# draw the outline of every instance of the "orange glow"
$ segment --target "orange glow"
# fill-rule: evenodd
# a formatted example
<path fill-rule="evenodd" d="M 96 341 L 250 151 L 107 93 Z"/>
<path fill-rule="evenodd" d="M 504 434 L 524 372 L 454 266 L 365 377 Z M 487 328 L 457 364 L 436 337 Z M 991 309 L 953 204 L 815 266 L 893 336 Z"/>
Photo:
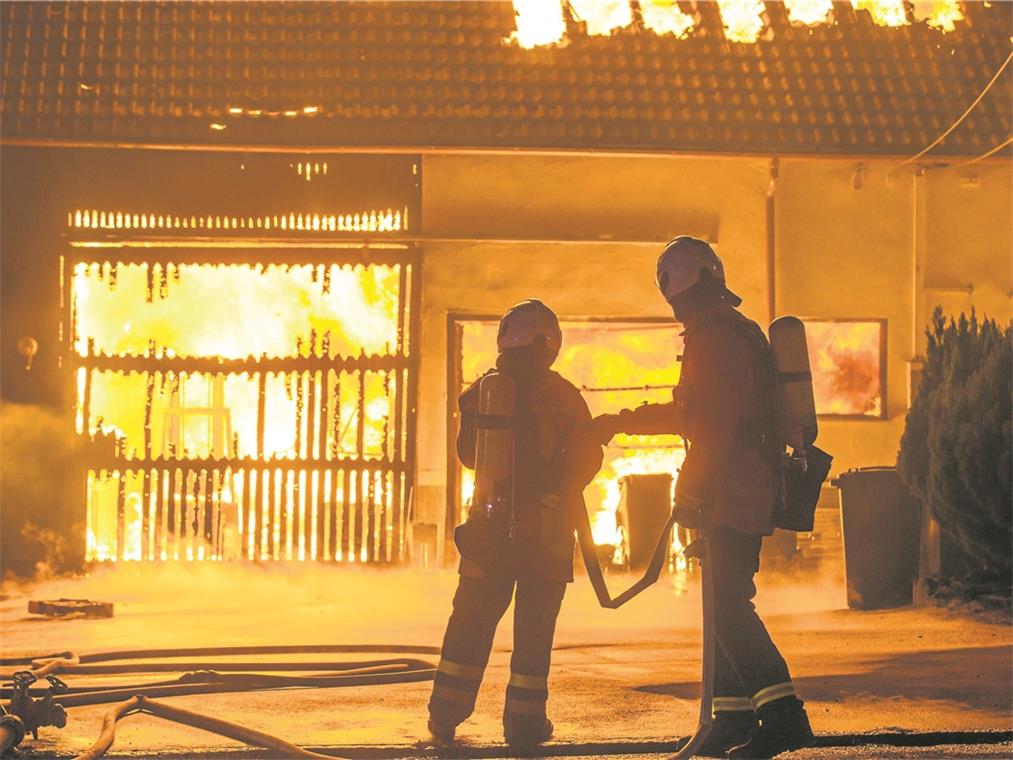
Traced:
<path fill-rule="evenodd" d="M 526 48 L 566 43 L 566 26 L 561 3 L 557 0 L 514 0 L 517 29 L 507 40 Z M 632 21 L 632 8 L 629 0 L 571 0 L 570 5 L 575 16 L 586 23 L 588 35 L 610 35 L 617 29 L 629 26 Z M 731 41 L 745 43 L 757 42 L 764 29 L 764 0 L 718 0 L 726 38 Z M 689 36 L 695 25 L 695 17 L 680 10 L 676 0 L 640 0 L 640 11 L 645 27 L 657 34 L 672 34 L 681 38 Z M 915 19 L 944 32 L 954 31 L 956 22 L 965 20 L 958 0 L 913 0 Z M 909 24 L 904 0 L 850 0 L 857 11 L 867 11 L 878 26 L 899 27 Z M 814 25 L 830 23 L 832 6 L 831 0 L 783 0 L 790 20 L 793 24 Z"/>
<path fill-rule="evenodd" d="M 764 27 L 765 22 L 762 16 L 765 9 L 763 0 L 717 0 L 720 10 L 722 21 L 727 39 L 734 42 L 751 43 L 757 40 Z"/>
<path fill-rule="evenodd" d="M 76 371 L 78 433 L 115 438 L 120 463 L 116 469 L 89 471 L 87 489 L 87 559 L 117 559 L 121 538 L 123 559 L 142 559 L 160 545 L 162 559 L 195 561 L 254 556 L 255 532 L 261 529 L 259 559 L 307 559 L 366 560 L 368 544 L 387 546 L 367 531 L 365 514 L 390 521 L 394 473 L 380 469 L 342 474 L 337 460 L 384 463 L 403 455 L 392 429 L 396 415 L 394 369 L 339 369 L 319 362 L 357 356 L 389 356 L 400 350 L 400 265 L 196 265 L 78 263 L 72 271 L 72 345 L 81 362 L 144 359 L 135 371 L 79 367 Z M 313 368 L 278 371 L 157 369 L 158 362 L 178 358 L 233 360 L 306 359 Z M 266 473 L 248 468 L 275 461 L 279 469 L 271 484 L 274 514 L 255 525 L 250 494 L 267 488 Z M 336 524 L 339 503 L 353 515 L 359 556 L 343 553 L 345 524 Z M 151 519 L 145 525 L 141 515 L 158 513 L 164 532 L 157 536 Z M 144 470 L 166 472 L 146 489 Z M 323 460 L 335 462 L 334 468 L 302 465 Z M 223 459 L 242 460 L 234 465 L 214 464 Z"/>
<path fill-rule="evenodd" d="M 570 5 L 576 17 L 587 24 L 587 34 L 592 35 L 609 36 L 616 30 L 631 25 L 633 18 L 629 0 L 570 0 Z"/>
<path fill-rule="evenodd" d="M 881 26 L 896 27 L 907 25 L 908 21 L 904 0 L 851 0 L 853 7 L 858 11 L 865 10 L 869 12 L 876 24 Z"/>
<path fill-rule="evenodd" d="M 280 356 L 308 355 L 311 350 L 319 350 L 324 333 L 330 331 L 330 356 L 348 355 L 363 350 L 372 355 L 395 347 L 397 338 L 397 284 L 399 273 L 397 266 L 312 266 L 242 265 L 234 266 L 122 264 L 118 266 L 78 263 L 74 269 L 72 283 L 76 313 L 75 350 L 83 357 L 88 339 L 94 340 L 94 352 L 116 355 L 145 355 L 153 351 L 179 356 L 219 356 L 232 359 L 263 355 Z M 317 335 L 315 349 L 309 345 L 311 330 Z"/>
<path fill-rule="evenodd" d="M 512 33 L 508 40 L 528 49 L 540 46 L 559 43 L 564 39 L 566 28 L 561 4 L 554 0 L 512 0 L 516 17 L 516 31 Z"/>
<path fill-rule="evenodd" d="M 563 349 L 552 368 L 581 389 L 593 415 L 637 406 L 644 401 L 656 403 L 671 400 L 671 386 L 678 382 L 679 368 L 676 357 L 681 351 L 681 339 L 672 323 L 619 323 L 563 322 Z M 585 499 L 592 518 L 592 528 L 596 544 L 615 544 L 617 540 L 615 517 L 620 498 L 619 480 L 625 475 L 657 473 L 667 473 L 675 476 L 685 456 L 685 450 L 678 436 L 621 436 L 616 437 L 606 450 L 602 468 L 585 491 Z M 464 322 L 462 340 L 462 377 L 472 381 L 495 363 L 497 325 L 495 321 Z M 461 468 L 461 519 L 466 515 L 474 484 L 472 471 Z"/>
<path fill-rule="evenodd" d="M 881 326 L 879 322 L 838 322 L 806 320 L 807 339 L 817 413 L 832 414 L 880 416 L 882 409 L 882 398 L 880 386 L 880 356 Z"/>
<path fill-rule="evenodd" d="M 368 232 L 375 233 L 403 231 L 407 224 L 407 208 L 399 210 L 389 208 L 346 214 L 291 213 L 248 217 L 215 215 L 183 216 L 140 212 L 108 211 L 93 209 L 77 209 L 70 215 L 69 226 L 82 229 L 120 230 L 154 229 L 183 230 L 212 230 L 279 231 Z M 298 163 L 298 172 L 308 180 L 314 175 L 327 175 L 327 163 Z"/>
<path fill-rule="evenodd" d="M 832 0 L 784 0 L 784 4 L 787 11 L 789 20 L 793 23 L 812 25 L 825 23 L 832 9 Z"/>
<path fill-rule="evenodd" d="M 915 20 L 920 21 L 925 21 L 931 26 L 943 32 L 951 32 L 955 30 L 957 22 L 964 20 L 964 16 L 961 10 L 959 0 L 915 0 L 913 4 Z"/>
<path fill-rule="evenodd" d="M 641 0 L 641 12 L 645 27 L 657 34 L 671 34 L 679 38 L 688 37 L 695 24 L 694 16 L 685 13 L 679 8 L 675 0 Z"/>

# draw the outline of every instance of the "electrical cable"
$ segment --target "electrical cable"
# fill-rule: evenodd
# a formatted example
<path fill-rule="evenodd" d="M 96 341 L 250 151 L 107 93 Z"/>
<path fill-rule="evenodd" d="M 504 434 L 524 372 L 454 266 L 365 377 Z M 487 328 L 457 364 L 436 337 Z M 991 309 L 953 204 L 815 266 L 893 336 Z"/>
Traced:
<path fill-rule="evenodd" d="M 1013 51 L 1012 49 L 991 79 L 967 108 L 949 127 L 927 146 L 918 153 L 910 158 L 893 167 L 888 173 L 892 174 L 906 165 L 916 161 L 942 142 L 966 119 L 982 100 L 999 78 L 1013 59 Z"/>
<path fill-rule="evenodd" d="M 954 168 L 958 168 L 974 164 L 988 158 L 1013 143 L 1013 135 L 1001 143 L 984 153 L 974 158 L 954 165 Z"/>

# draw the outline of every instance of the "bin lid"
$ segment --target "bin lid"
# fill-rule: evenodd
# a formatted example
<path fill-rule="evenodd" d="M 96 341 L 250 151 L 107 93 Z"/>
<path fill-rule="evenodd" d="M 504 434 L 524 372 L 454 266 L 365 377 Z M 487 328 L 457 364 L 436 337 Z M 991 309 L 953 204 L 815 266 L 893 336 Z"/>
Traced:
<path fill-rule="evenodd" d="M 850 469 L 841 473 L 835 478 L 831 479 L 830 484 L 835 487 L 840 487 L 841 481 L 847 478 L 859 477 L 865 475 L 885 473 L 896 473 L 897 469 L 895 466 L 889 466 L 884 465 L 880 466 L 869 466 Z"/>

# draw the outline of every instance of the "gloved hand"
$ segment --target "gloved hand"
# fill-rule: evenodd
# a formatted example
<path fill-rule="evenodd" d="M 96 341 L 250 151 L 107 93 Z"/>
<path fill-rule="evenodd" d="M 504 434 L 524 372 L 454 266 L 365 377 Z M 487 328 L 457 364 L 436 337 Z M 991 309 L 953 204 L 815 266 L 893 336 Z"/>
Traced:
<path fill-rule="evenodd" d="M 672 512 L 678 524 L 691 530 L 698 530 L 704 528 L 704 521 L 702 511 L 702 504 L 701 500 L 685 494 L 681 494 L 677 493 L 675 499 Z"/>
<path fill-rule="evenodd" d="M 616 434 L 622 432 L 622 428 L 620 424 L 620 416 L 617 414 L 603 414 L 593 418 L 590 424 L 590 435 L 602 445 L 607 445 Z"/>

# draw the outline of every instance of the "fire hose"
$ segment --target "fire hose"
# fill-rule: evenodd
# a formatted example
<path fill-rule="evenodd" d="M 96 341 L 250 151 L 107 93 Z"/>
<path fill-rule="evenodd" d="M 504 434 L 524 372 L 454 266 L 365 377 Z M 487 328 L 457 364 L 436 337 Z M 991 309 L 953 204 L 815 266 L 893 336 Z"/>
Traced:
<path fill-rule="evenodd" d="M 326 688 L 425 681 L 436 677 L 433 663 L 409 657 L 352 661 L 305 662 L 297 661 L 234 662 L 229 660 L 157 662 L 127 662 L 123 661 L 179 658 L 322 653 L 374 653 L 440 654 L 436 647 L 387 645 L 279 645 L 127 650 L 79 655 L 71 650 L 43 656 L 0 659 L 0 666 L 28 666 L 28 670 L 0 671 L 0 677 L 14 679 L 10 688 L 0 689 L 0 699 L 11 700 L 0 704 L 0 755 L 21 742 L 28 731 L 37 736 L 39 726 L 66 724 L 66 708 L 118 702 L 104 717 L 100 739 L 78 758 L 89 760 L 103 756 L 114 743 L 117 721 L 141 712 L 205 730 L 294 758 L 322 758 L 335 756 L 310 752 L 264 732 L 209 716 L 169 706 L 151 698 L 293 688 Z M 705 539 L 693 543 L 686 552 L 701 561 L 703 572 L 703 693 L 697 730 L 675 757 L 679 760 L 693 756 L 711 728 L 714 644 L 710 570 Z M 654 555 L 643 577 L 616 598 L 610 597 L 594 546 L 586 509 L 577 531 L 588 575 L 601 606 L 614 609 L 624 604 L 658 580 L 663 567 L 674 518 L 670 518 L 658 540 Z M 55 674 L 98 675 L 190 671 L 172 680 L 103 687 L 68 687 Z M 51 687 L 41 692 L 31 687 L 43 676 Z M 315 675 L 276 675 L 280 671 L 315 671 Z M 273 673 L 244 672 L 260 669 Z"/>
<path fill-rule="evenodd" d="M 77 756 L 76 760 L 95 760 L 103 756 L 115 741 L 115 731 L 118 720 L 133 714 L 144 713 L 225 736 L 250 745 L 272 750 L 287 758 L 324 758 L 332 760 L 335 756 L 305 750 L 278 737 L 238 724 L 153 701 L 144 696 L 135 696 L 119 704 L 104 716 L 102 730 L 98 740 L 89 749 Z"/>
<path fill-rule="evenodd" d="M 435 664 L 411 657 L 348 661 L 309 662 L 291 661 L 230 662 L 226 660 L 166 662 L 122 662 L 142 659 L 323 653 L 384 653 L 439 654 L 439 647 L 405 645 L 281 645 L 129 650 L 78 655 L 68 651 L 38 657 L 0 658 L 0 666 L 25 665 L 28 670 L 0 671 L 0 676 L 14 680 L 0 691 L 0 716 L 0 755 L 21 742 L 28 731 L 37 736 L 38 727 L 66 724 L 65 708 L 119 702 L 104 718 L 101 737 L 81 758 L 100 758 L 113 744 L 117 721 L 134 713 L 144 713 L 217 733 L 256 746 L 271 749 L 287 757 L 311 758 L 334 757 L 305 751 L 277 737 L 230 722 L 152 701 L 153 697 L 296 688 L 327 688 L 426 681 L 435 678 Z M 94 675 L 163 672 L 191 670 L 174 680 L 103 687 L 68 687 L 55 674 Z M 251 672 L 218 672 L 259 670 L 274 671 L 326 671 L 319 674 L 293 676 Z M 42 676 L 50 687 L 44 690 L 32 687 Z"/>
<path fill-rule="evenodd" d="M 702 692 L 698 722 L 696 729 L 687 742 L 675 756 L 673 760 L 682 760 L 693 756 L 706 739 L 711 729 L 714 685 L 714 666 L 716 639 L 714 629 L 713 582 L 708 539 L 704 536 L 691 543 L 685 550 L 686 558 L 696 558 L 700 562 L 703 630 L 702 635 Z M 585 506 L 580 512 L 577 523 L 578 541 L 587 573 L 600 605 L 604 608 L 615 609 L 625 604 L 658 580 L 669 550 L 669 535 L 676 522 L 676 512 L 672 513 L 662 530 L 650 562 L 642 577 L 626 590 L 614 598 L 609 593 L 595 548 L 589 517 Z"/>

